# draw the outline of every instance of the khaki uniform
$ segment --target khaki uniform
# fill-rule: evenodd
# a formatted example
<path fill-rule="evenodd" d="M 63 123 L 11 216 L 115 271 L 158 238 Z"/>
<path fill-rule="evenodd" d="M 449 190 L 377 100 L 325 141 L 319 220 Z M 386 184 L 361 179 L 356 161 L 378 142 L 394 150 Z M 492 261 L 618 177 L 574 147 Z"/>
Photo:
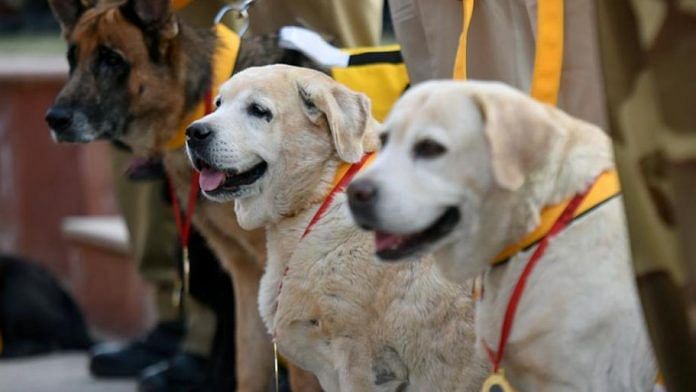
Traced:
<path fill-rule="evenodd" d="M 504 82 L 525 91 L 530 89 L 534 63 L 536 32 L 537 0 L 476 0 L 474 4 L 468 36 L 467 77 L 471 79 L 495 80 Z M 428 0 L 389 0 L 395 30 L 413 84 L 426 80 L 451 78 L 463 19 L 462 1 L 450 0 L 433 2 Z M 603 89 L 596 36 L 594 0 L 573 0 L 565 2 L 564 14 L 565 24 L 565 45 L 558 106 L 574 116 L 604 127 L 606 123 Z"/>
<path fill-rule="evenodd" d="M 639 291 L 655 350 L 668 390 L 673 391 L 693 390 L 696 380 L 696 238 L 696 107 L 696 1 L 626 0 L 598 1 L 599 28 L 611 135 L 614 141 L 616 161 L 620 172 Z"/>
<path fill-rule="evenodd" d="M 367 46 L 376 46 L 380 44 L 382 25 L 382 16 L 383 0 L 256 0 L 249 9 L 250 21 L 249 34 L 263 34 L 276 33 L 279 28 L 288 25 L 299 25 L 329 35 L 328 39 L 336 40 L 335 44 L 344 47 Z"/>

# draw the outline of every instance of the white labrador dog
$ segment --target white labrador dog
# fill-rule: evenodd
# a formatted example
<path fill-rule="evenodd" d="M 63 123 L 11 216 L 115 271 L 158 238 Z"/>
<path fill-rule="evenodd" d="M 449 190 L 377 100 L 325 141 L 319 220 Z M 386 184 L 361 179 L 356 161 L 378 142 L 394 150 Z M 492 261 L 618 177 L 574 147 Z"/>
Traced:
<path fill-rule="evenodd" d="M 614 167 L 609 138 L 598 128 L 568 116 L 556 109 L 536 102 L 524 94 L 500 83 L 437 81 L 415 86 L 396 104 L 380 132 L 385 145 L 375 163 L 356 178 L 348 189 L 352 211 L 359 225 L 376 231 L 378 256 L 388 261 L 435 251 L 438 269 L 456 282 L 483 274 L 483 297 L 476 307 L 477 348 L 483 353 L 483 342 L 496 350 L 503 318 L 510 294 L 534 248 L 517 253 L 507 263 L 491 268 L 489 264 L 503 248 L 518 241 L 539 224 L 541 210 L 585 190 L 601 172 Z M 574 221 L 554 238 L 529 279 L 518 308 L 502 365 L 511 384 L 520 391 L 650 391 L 657 371 L 638 302 L 629 260 L 621 197 L 615 197 Z"/>
<path fill-rule="evenodd" d="M 206 196 L 220 202 L 234 201 L 240 226 L 249 229 L 265 226 L 267 233 L 268 261 L 259 296 L 260 311 L 270 333 L 274 335 L 281 353 L 296 364 L 316 374 L 323 388 L 328 391 L 476 391 L 487 371 L 483 358 L 474 356 L 473 305 L 468 286 L 451 283 L 438 274 L 430 257 L 415 263 L 382 264 L 375 261 L 373 238 L 353 224 L 343 192 L 336 194 L 330 206 L 305 238 L 301 236 L 330 189 L 339 164 L 358 161 L 366 154 L 377 149 L 378 142 L 368 100 L 364 95 L 352 92 L 321 73 L 296 67 L 275 65 L 244 70 L 222 86 L 217 111 L 190 125 L 187 147 L 193 164 L 201 173 L 201 185 Z"/>

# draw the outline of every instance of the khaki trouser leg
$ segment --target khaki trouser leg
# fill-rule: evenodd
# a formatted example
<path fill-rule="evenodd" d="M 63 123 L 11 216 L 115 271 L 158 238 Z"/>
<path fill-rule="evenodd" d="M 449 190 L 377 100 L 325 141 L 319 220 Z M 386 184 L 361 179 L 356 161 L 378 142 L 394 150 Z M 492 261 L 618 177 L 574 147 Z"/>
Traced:
<path fill-rule="evenodd" d="M 279 28 L 288 25 L 300 25 L 328 35 L 337 41 L 336 44 L 344 47 L 365 46 L 374 46 L 379 45 L 381 37 L 383 0 L 296 0 L 292 1 L 282 0 L 259 0 L 253 4 L 250 10 L 251 23 L 249 33 L 254 34 L 267 34 L 276 33 Z"/>
<path fill-rule="evenodd" d="M 694 295 L 694 270 L 696 266 L 696 198 L 696 117 L 693 112 L 696 99 L 696 79 L 693 74 L 696 64 L 696 2 L 689 2 L 645 1 L 616 0 L 609 2 L 598 2 L 600 37 L 611 133 L 614 140 L 616 160 L 620 172 L 629 228 L 634 265 L 640 294 L 653 344 L 668 391 L 693 390 L 696 365 L 696 299 Z M 679 3 L 691 5 L 680 9 Z"/>
<path fill-rule="evenodd" d="M 401 46 L 402 54 L 407 65 L 411 84 L 419 83 L 430 79 L 451 78 L 458 42 L 459 35 L 462 25 L 462 15 L 461 2 L 453 1 L 439 1 L 435 4 L 428 0 L 389 0 L 392 20 L 397 40 Z"/>
<path fill-rule="evenodd" d="M 132 156 L 129 152 L 112 148 L 112 168 L 118 204 L 123 215 L 129 232 L 132 252 L 143 277 L 158 286 L 163 285 L 173 287 L 178 278 L 175 261 L 177 234 L 171 209 L 164 201 L 166 189 L 163 180 L 143 181 L 132 182 L 123 174 Z"/>
<path fill-rule="evenodd" d="M 467 72 L 470 79 L 491 80 L 501 81 L 524 91 L 529 91 L 534 64 L 536 29 L 537 0 L 475 0 L 468 41 L 468 63 Z M 395 29 L 413 84 L 426 80 L 451 77 L 459 36 L 462 26 L 462 1 L 447 1 L 435 4 L 428 0 L 389 0 Z M 559 99 L 559 107 L 572 115 L 594 123 L 602 127 L 606 126 L 603 91 L 596 36 L 596 19 L 593 0 L 574 0 L 565 2 L 564 14 L 565 26 L 565 47 Z"/>
<path fill-rule="evenodd" d="M 177 233 L 170 205 L 164 202 L 165 184 L 163 180 L 144 181 L 132 182 L 122 175 L 132 155 L 125 151 L 112 148 L 112 167 L 118 203 L 127 225 L 130 237 L 133 256 L 138 265 L 142 277 L 155 286 L 157 313 L 159 322 L 173 321 L 180 317 L 180 311 L 175 296 L 179 280 L 177 269 L 176 253 Z M 212 311 L 192 298 L 188 298 L 187 325 L 187 333 L 182 344 L 183 349 L 205 356 L 209 354 L 215 330 L 215 316 Z"/>

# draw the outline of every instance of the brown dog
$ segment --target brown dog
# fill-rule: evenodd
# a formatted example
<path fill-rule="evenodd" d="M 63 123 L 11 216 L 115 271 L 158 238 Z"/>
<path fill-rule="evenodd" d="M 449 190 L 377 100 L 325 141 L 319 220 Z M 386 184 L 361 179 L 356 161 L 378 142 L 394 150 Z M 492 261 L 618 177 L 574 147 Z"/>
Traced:
<path fill-rule="evenodd" d="M 216 44 L 216 35 L 208 30 L 196 30 L 178 21 L 169 8 L 169 0 L 106 0 L 96 3 L 84 0 L 50 0 L 51 7 L 60 23 L 69 46 L 70 78 L 46 116 L 55 140 L 67 142 L 89 142 L 99 139 L 119 140 L 130 146 L 137 155 L 162 156 L 168 176 L 173 183 L 180 200 L 187 200 L 192 171 L 184 150 L 168 148 L 190 113 L 203 100 L 211 80 L 211 63 Z M 213 203 L 200 197 L 193 219 L 194 226 L 202 233 L 232 277 L 236 300 L 236 364 L 238 391 L 267 391 L 273 379 L 273 353 L 270 340 L 257 309 L 257 295 L 265 257 L 265 241 L 262 231 L 244 231 L 237 224 L 233 206 Z M 243 42 L 237 58 L 235 71 L 256 65 L 280 62 L 295 62 L 292 53 L 278 48 L 274 39 L 267 37 Z M 309 390 L 310 386 L 293 383 L 297 390 Z"/>

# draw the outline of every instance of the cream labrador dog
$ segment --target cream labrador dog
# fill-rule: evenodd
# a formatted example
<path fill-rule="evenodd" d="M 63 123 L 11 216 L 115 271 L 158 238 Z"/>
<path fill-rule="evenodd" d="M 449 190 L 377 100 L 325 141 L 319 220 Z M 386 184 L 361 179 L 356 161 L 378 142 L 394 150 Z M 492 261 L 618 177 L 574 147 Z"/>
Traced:
<path fill-rule="evenodd" d="M 535 247 L 515 253 L 506 263 L 492 268 L 489 263 L 508 245 L 515 243 L 539 225 L 541 210 L 586 190 L 600 174 L 614 167 L 609 138 L 597 127 L 570 117 L 559 110 L 536 102 L 522 93 L 500 83 L 436 81 L 413 87 L 395 106 L 379 133 L 385 146 L 374 164 L 360 174 L 348 189 L 352 212 L 359 225 L 376 231 L 377 253 L 383 260 L 405 259 L 436 250 L 437 267 L 449 278 L 459 282 L 482 274 L 483 296 L 476 306 L 477 349 L 484 353 L 484 343 L 497 350 L 504 315 L 510 294 Z M 657 372 L 631 274 L 621 198 L 616 196 L 590 210 L 554 237 L 528 280 L 520 301 L 502 363 L 509 382 L 520 391 L 650 391 Z"/>
<path fill-rule="evenodd" d="M 265 227 L 267 232 L 268 261 L 259 296 L 260 312 L 281 353 L 296 364 L 316 374 L 323 388 L 328 391 L 477 391 L 486 370 L 484 359 L 474 356 L 473 307 L 468 286 L 451 283 L 438 274 L 430 257 L 418 263 L 383 265 L 376 261 L 372 236 L 356 227 L 350 218 L 345 193 L 337 192 L 327 210 L 304 238 L 303 233 L 330 190 L 339 166 L 360 161 L 364 155 L 378 149 L 378 142 L 368 100 L 364 95 L 352 92 L 321 73 L 291 66 L 274 65 L 244 70 L 222 86 L 216 111 L 191 125 L 187 147 L 193 164 L 201 172 L 204 194 L 217 202 L 234 202 L 240 226 L 249 229 Z"/>

